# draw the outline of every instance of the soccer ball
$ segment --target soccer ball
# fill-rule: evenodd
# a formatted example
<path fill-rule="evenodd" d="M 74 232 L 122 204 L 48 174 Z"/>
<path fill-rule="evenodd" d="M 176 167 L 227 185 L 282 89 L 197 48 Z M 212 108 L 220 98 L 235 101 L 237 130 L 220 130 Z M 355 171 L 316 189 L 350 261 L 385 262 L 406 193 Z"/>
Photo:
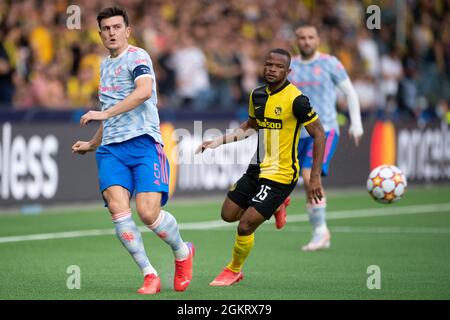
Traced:
<path fill-rule="evenodd" d="M 407 181 L 405 176 L 400 169 L 393 165 L 381 165 L 372 170 L 369 175 L 366 186 L 369 193 L 375 201 L 386 204 L 394 202 L 399 200 L 405 192 L 407 184 Z"/>

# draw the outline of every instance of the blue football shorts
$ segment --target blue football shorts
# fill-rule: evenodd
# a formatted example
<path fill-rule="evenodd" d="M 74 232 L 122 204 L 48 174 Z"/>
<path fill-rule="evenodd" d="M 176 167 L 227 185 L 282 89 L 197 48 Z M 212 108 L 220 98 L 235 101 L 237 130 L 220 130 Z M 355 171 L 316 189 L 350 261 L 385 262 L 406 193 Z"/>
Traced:
<path fill-rule="evenodd" d="M 131 197 L 134 193 L 147 192 L 162 192 L 161 206 L 165 205 L 168 199 L 170 170 L 168 160 L 163 150 L 163 146 L 155 141 L 150 135 L 145 134 L 128 140 L 123 142 L 110 144 L 101 146 L 97 149 L 96 156 L 100 191 L 103 193 L 108 187 L 116 185 L 124 187 L 129 191 Z"/>
<path fill-rule="evenodd" d="M 327 176 L 329 173 L 329 165 L 334 154 L 339 140 L 339 136 L 334 128 L 333 130 L 326 132 L 326 142 L 323 162 L 322 165 L 322 176 Z M 313 147 L 313 143 L 314 139 L 311 137 L 307 137 L 299 139 L 298 150 L 298 157 L 300 168 L 305 168 L 312 169 Z"/>

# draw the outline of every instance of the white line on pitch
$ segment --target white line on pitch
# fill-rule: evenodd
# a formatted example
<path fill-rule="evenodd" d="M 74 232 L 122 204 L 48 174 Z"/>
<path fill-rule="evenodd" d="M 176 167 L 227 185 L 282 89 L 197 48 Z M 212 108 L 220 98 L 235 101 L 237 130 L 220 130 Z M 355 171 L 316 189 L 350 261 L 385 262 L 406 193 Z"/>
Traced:
<path fill-rule="evenodd" d="M 382 208 L 349 210 L 339 211 L 333 211 L 328 213 L 328 220 L 354 218 L 370 217 L 415 214 L 445 212 L 450 211 L 450 203 L 444 203 L 442 204 L 414 205 L 409 206 L 391 207 L 386 206 Z M 0 237 L 0 243 L 7 243 L 25 241 L 46 240 L 68 238 L 74 238 L 90 236 L 110 235 L 115 234 L 115 229 L 95 229 L 93 230 L 85 230 L 61 232 L 24 235 Z M 235 224 L 230 224 L 220 220 L 197 222 L 185 223 L 179 223 L 180 230 L 207 230 L 234 226 Z M 306 215 L 288 215 L 287 222 L 299 222 L 308 220 L 308 216 Z M 145 227 L 140 227 L 140 231 L 150 231 Z M 274 223 L 272 219 L 266 223 Z"/>
<path fill-rule="evenodd" d="M 350 233 L 371 234 L 375 233 L 386 234 L 450 234 L 450 228 L 428 227 L 402 227 L 380 226 L 331 226 L 329 230 L 333 233 Z M 287 225 L 282 231 L 289 232 L 302 232 L 311 233 L 311 226 L 291 226 Z M 278 230 L 271 228 L 263 228 L 262 231 L 278 231 Z"/>

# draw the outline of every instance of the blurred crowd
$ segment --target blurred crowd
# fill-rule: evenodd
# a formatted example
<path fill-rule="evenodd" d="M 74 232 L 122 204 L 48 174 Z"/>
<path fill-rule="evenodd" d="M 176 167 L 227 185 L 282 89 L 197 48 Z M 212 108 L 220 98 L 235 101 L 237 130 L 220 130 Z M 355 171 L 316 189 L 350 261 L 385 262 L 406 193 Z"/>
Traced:
<path fill-rule="evenodd" d="M 159 108 L 202 110 L 233 110 L 247 105 L 249 92 L 261 82 L 262 59 L 271 47 L 287 48 L 293 55 L 298 54 L 294 31 L 298 24 L 308 22 L 318 27 L 321 39 L 320 51 L 336 55 L 344 64 L 355 86 L 364 116 L 380 116 L 409 117 L 422 122 L 449 116 L 450 90 L 450 0 L 361 1 L 353 0 L 320 1 L 304 0 L 119 0 L 112 2 L 96 0 L 29 0 L 15 1 L 0 1 L 0 109 L 27 109 L 36 108 L 54 110 L 86 109 L 99 108 L 97 93 L 100 61 L 108 55 L 100 41 L 96 16 L 100 9 L 113 5 L 123 6 L 129 14 L 132 31 L 130 42 L 147 50 L 152 58 L 157 78 Z M 366 13 L 366 7 L 376 4 L 381 10 L 381 29 L 368 29 L 366 23 L 371 14 Z M 80 29 L 68 29 L 69 5 L 79 5 L 81 16 Z M 337 106 L 343 113 L 346 109 L 345 100 L 340 97 Z M 405 7 L 396 7 L 402 1 Z"/>

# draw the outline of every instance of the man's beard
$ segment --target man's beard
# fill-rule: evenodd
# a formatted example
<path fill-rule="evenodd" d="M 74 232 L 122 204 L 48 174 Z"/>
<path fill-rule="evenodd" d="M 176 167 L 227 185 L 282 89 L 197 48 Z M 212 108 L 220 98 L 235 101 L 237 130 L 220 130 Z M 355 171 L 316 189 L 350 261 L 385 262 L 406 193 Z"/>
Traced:
<path fill-rule="evenodd" d="M 308 59 L 312 57 L 315 53 L 315 49 L 311 48 L 310 48 L 308 49 L 307 50 L 307 51 L 300 49 L 300 52 L 302 57 Z"/>

